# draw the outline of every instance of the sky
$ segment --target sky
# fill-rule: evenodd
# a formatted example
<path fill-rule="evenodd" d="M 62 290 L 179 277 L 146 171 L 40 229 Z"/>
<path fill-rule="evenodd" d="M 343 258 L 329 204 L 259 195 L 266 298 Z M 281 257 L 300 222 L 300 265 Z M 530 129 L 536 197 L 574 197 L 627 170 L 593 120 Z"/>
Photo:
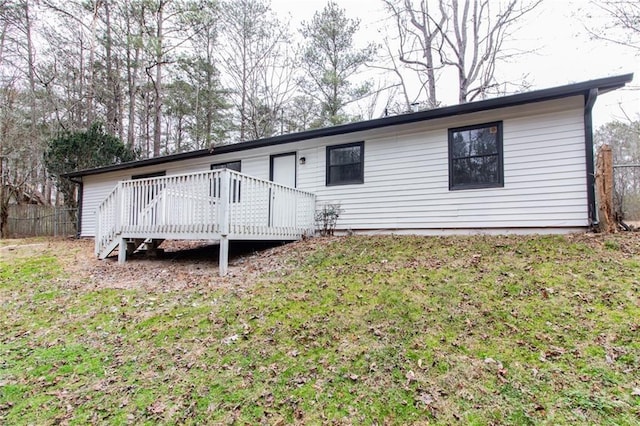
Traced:
<path fill-rule="evenodd" d="M 518 78 L 525 74 L 532 90 L 551 87 L 598 78 L 629 73 L 635 74 L 631 87 L 605 94 L 598 98 L 594 110 L 594 123 L 596 127 L 613 120 L 640 119 L 640 55 L 614 44 L 591 39 L 585 29 L 585 14 L 591 15 L 590 22 L 605 23 L 605 14 L 586 0 L 546 0 L 523 21 L 513 41 L 521 48 L 536 51 L 512 63 L 502 65 L 498 73 L 508 78 Z M 387 24 L 381 0 L 335 0 L 339 5 L 346 10 L 348 17 L 361 19 L 360 30 L 355 43 L 363 47 L 368 40 L 377 41 Z M 289 21 L 292 29 L 297 31 L 301 22 L 311 20 L 314 13 L 324 7 L 326 0 L 272 0 L 272 8 L 280 17 Z M 444 90 L 452 96 L 445 98 L 446 104 L 454 104 L 456 99 L 455 86 Z"/>

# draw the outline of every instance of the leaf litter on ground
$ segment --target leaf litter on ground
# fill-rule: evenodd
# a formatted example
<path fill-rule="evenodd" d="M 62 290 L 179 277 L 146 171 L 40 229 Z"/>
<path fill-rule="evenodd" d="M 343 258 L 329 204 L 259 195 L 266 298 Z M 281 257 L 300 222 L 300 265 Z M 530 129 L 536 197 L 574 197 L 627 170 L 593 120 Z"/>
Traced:
<path fill-rule="evenodd" d="M 91 240 L 16 240 L 0 253 L 0 312 L 2 368 L 0 400 L 0 421 L 7 423 L 230 423 L 419 423 L 454 424 L 599 423 L 634 424 L 640 414 L 640 373 L 639 234 L 604 235 L 580 234 L 565 236 L 402 237 L 398 236 L 316 238 L 232 257 L 229 277 L 217 277 L 216 251 L 207 243 L 167 242 L 161 259 L 134 258 L 124 265 L 93 259 Z"/>

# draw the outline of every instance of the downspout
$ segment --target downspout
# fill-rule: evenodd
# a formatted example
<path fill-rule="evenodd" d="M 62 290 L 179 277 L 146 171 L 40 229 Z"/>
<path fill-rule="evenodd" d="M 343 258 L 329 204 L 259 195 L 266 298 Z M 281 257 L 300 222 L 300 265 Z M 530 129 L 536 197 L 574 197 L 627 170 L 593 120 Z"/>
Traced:
<path fill-rule="evenodd" d="M 598 89 L 594 88 L 589 90 L 585 95 L 584 120 L 585 147 L 586 167 L 587 196 L 588 208 L 588 214 L 589 226 L 593 227 L 598 225 L 598 220 L 596 207 L 595 186 L 595 175 L 594 152 L 593 133 L 592 110 L 598 95 Z"/>

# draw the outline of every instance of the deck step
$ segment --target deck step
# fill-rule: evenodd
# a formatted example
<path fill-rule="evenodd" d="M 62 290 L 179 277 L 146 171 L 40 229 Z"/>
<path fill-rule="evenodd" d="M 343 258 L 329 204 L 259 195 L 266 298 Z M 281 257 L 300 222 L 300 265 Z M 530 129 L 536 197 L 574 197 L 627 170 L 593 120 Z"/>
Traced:
<path fill-rule="evenodd" d="M 115 238 L 106 245 L 103 247 L 98 256 L 98 258 L 102 260 L 106 258 L 119 246 L 120 238 Z"/>

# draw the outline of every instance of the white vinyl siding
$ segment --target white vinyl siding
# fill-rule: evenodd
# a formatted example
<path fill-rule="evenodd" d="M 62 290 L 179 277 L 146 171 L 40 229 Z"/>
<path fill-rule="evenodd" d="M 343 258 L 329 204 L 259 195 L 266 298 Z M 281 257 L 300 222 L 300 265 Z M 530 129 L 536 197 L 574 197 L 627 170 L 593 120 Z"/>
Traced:
<path fill-rule="evenodd" d="M 357 188 L 317 188 L 318 202 L 341 202 L 343 213 L 338 223 L 340 229 L 471 229 L 525 227 L 539 228 L 552 227 L 583 227 L 588 225 L 584 132 L 582 103 L 574 102 L 573 109 L 517 118 L 505 119 L 503 123 L 504 187 L 448 191 L 448 172 L 447 128 L 408 135 L 366 141 L 365 184 Z"/>
<path fill-rule="evenodd" d="M 121 179 L 129 179 L 131 175 L 163 170 L 169 175 L 208 170 L 211 164 L 242 159 L 242 173 L 268 180 L 270 155 L 296 151 L 298 159 L 305 156 L 306 162 L 297 166 L 297 188 L 316 193 L 319 208 L 324 202 L 340 203 L 343 211 L 338 221 L 338 229 L 403 231 L 408 230 L 441 230 L 527 228 L 574 228 L 588 226 L 588 216 L 583 113 L 584 98 L 576 97 L 532 104 L 343 135 L 296 142 L 255 149 L 85 177 L 82 222 L 82 236 L 92 236 L 95 228 L 95 211 L 98 205 Z M 448 171 L 448 128 L 503 121 L 504 187 L 450 191 Z M 364 141 L 364 184 L 326 186 L 326 146 Z"/>

